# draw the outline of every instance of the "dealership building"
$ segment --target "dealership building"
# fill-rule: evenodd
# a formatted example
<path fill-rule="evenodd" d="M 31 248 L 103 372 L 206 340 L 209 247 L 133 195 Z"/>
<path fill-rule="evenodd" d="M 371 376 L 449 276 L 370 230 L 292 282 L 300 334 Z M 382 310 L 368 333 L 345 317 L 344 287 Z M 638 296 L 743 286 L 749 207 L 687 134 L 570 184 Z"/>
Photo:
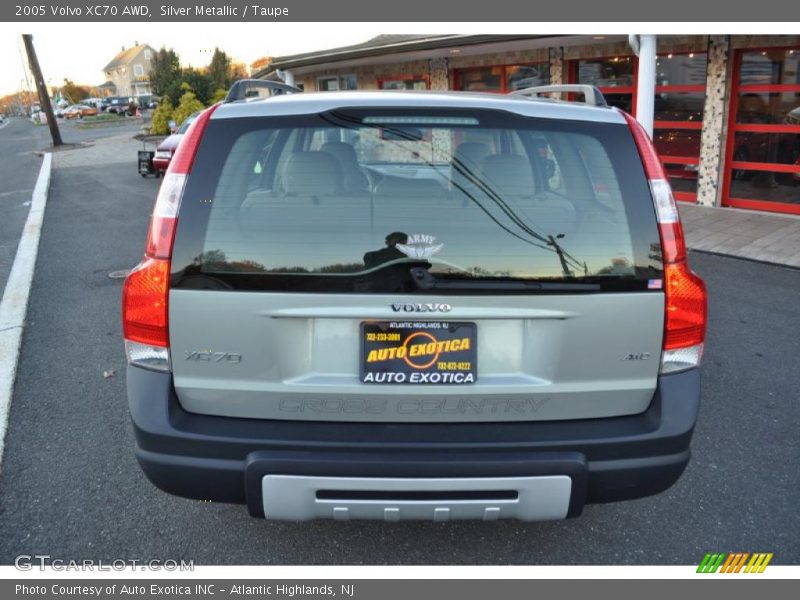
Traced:
<path fill-rule="evenodd" d="M 678 200 L 700 204 L 800 215 L 800 35 L 689 35 L 685 36 L 657 36 L 655 51 L 655 88 L 649 88 L 653 95 L 653 137 Z M 532 86 L 573 83 L 597 85 L 608 103 L 635 114 L 640 97 L 639 75 L 643 67 L 628 36 L 484 35 L 381 35 L 362 44 L 274 58 L 271 63 L 253 75 L 258 78 L 290 81 L 307 91 L 364 90 L 455 90 L 506 93 Z"/>

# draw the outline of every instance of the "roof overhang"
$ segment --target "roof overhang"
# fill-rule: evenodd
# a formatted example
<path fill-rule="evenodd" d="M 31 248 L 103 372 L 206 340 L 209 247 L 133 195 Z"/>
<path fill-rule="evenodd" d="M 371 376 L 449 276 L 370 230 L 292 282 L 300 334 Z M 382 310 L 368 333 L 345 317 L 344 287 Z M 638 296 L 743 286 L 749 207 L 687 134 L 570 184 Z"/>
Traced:
<path fill-rule="evenodd" d="M 445 57 L 458 57 L 527 50 L 538 48 L 561 47 L 590 44 L 605 44 L 628 40 L 624 35 L 610 35 L 599 38 L 589 35 L 451 35 L 373 47 L 353 49 L 338 49 L 278 58 L 267 67 L 254 74 L 254 78 L 277 79 L 277 70 L 291 70 L 296 76 L 327 69 L 342 69 L 381 64 L 391 64 Z"/>

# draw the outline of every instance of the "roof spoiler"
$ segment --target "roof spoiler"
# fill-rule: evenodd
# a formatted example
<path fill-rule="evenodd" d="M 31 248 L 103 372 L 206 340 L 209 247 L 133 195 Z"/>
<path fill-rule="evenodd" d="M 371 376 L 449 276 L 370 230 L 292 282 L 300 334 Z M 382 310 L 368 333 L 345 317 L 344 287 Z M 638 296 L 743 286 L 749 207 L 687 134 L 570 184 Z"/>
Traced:
<path fill-rule="evenodd" d="M 302 90 L 294 86 L 281 82 L 253 79 L 244 79 L 235 82 L 230 88 L 226 97 L 223 102 L 228 103 L 246 100 L 255 97 L 262 97 L 258 90 L 269 90 L 268 96 L 296 93 L 302 93 Z"/>
<path fill-rule="evenodd" d="M 577 93 L 583 95 L 583 103 L 594 106 L 607 107 L 608 105 L 601 91 L 595 86 L 584 84 L 558 84 L 556 85 L 536 86 L 510 92 L 509 95 L 514 95 L 528 97 L 536 97 L 546 93 Z"/>

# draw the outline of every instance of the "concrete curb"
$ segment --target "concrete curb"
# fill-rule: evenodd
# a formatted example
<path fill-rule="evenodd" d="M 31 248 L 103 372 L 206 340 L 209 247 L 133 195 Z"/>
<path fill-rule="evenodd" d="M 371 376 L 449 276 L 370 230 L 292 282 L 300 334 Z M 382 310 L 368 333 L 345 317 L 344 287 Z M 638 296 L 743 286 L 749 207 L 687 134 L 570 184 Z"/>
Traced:
<path fill-rule="evenodd" d="M 2 460 L 6 433 L 16 373 L 30 290 L 33 279 L 45 209 L 47 201 L 52 168 L 52 153 L 45 153 L 33 194 L 31 207 L 20 239 L 15 257 L 0 304 L 0 473 L 2 469 Z"/>

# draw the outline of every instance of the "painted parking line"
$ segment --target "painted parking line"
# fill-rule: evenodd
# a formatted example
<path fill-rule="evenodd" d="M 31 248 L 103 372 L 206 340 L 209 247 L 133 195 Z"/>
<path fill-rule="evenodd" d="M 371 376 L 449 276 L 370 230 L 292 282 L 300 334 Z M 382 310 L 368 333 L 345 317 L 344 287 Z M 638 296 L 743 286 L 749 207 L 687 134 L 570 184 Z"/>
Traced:
<path fill-rule="evenodd" d="M 0 470 L 2 470 L 2 460 L 11 401 L 12 397 L 30 290 L 32 284 L 45 208 L 47 200 L 52 166 L 52 154 L 46 152 L 32 196 L 31 207 L 20 239 L 15 257 L 0 304 Z"/>

